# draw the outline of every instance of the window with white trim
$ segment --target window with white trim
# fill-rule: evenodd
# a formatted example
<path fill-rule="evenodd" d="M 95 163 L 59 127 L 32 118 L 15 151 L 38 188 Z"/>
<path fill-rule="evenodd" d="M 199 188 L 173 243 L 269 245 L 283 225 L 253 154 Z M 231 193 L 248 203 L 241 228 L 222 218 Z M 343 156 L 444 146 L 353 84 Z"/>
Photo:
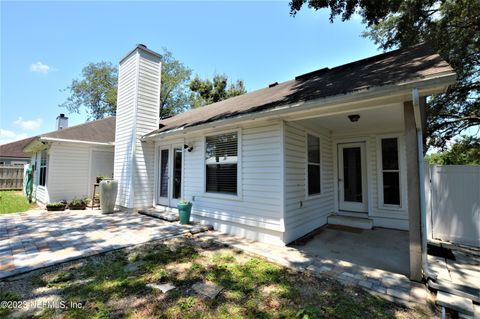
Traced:
<path fill-rule="evenodd" d="M 47 167 L 47 151 L 45 150 L 44 149 L 41 153 L 40 160 L 39 171 L 39 184 L 40 186 L 44 186 L 46 185 Z"/>
<path fill-rule="evenodd" d="M 307 134 L 307 173 L 308 195 L 310 196 L 320 194 L 321 190 L 321 176 L 320 153 L 320 141 L 319 137 L 313 135 Z"/>
<path fill-rule="evenodd" d="M 398 138 L 392 137 L 394 138 L 381 138 L 381 156 L 382 160 L 381 164 L 382 172 L 383 202 L 383 205 L 388 206 L 394 206 L 399 207 L 401 203 L 400 184 L 400 174 Z"/>
<path fill-rule="evenodd" d="M 206 183 L 205 187 L 207 193 L 216 193 L 232 195 L 237 195 L 238 193 L 237 185 L 238 175 L 238 132 L 232 132 L 224 134 L 207 136 L 205 140 L 205 161 L 206 171 L 205 175 Z"/>

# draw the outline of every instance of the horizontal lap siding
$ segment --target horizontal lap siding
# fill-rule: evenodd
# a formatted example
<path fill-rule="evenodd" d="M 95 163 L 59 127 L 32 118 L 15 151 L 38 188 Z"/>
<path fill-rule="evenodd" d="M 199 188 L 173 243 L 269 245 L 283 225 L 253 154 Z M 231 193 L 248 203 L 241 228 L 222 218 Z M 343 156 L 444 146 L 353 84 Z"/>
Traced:
<path fill-rule="evenodd" d="M 151 206 L 153 202 L 154 170 L 154 154 L 155 148 L 153 143 L 142 143 L 139 141 L 142 136 L 158 128 L 158 124 L 159 102 L 160 78 L 160 64 L 151 61 L 141 54 L 139 64 L 139 74 L 137 104 L 136 126 L 137 142 L 135 153 L 135 159 L 133 167 L 133 171 L 134 175 L 133 184 L 135 191 L 134 207 L 142 207 Z"/>
<path fill-rule="evenodd" d="M 320 136 L 321 156 L 321 195 L 314 198 L 306 198 L 306 146 L 305 136 L 306 132 L 304 128 L 298 125 L 291 123 L 285 123 L 285 130 L 285 226 L 286 230 L 285 239 L 287 243 L 324 224 L 327 216 L 333 211 L 333 165 L 332 142 L 330 135 L 319 132 L 312 132 Z"/>
<path fill-rule="evenodd" d="M 50 150 L 49 162 L 48 169 L 50 170 L 48 176 L 49 178 L 47 183 L 50 201 L 70 200 L 76 197 L 88 196 L 90 169 L 90 154 L 91 146 L 79 144 L 66 143 L 60 144 L 53 144 Z"/>
<path fill-rule="evenodd" d="M 119 185 L 117 200 L 117 204 L 124 207 L 128 207 L 131 199 L 132 186 L 130 182 L 132 177 L 131 162 L 132 135 L 135 134 L 134 125 L 131 124 L 135 122 L 135 108 L 133 106 L 135 102 L 135 97 L 137 69 L 137 59 L 133 58 L 128 60 L 120 67 L 119 74 L 118 94 L 117 103 L 117 113 L 122 115 L 116 117 L 115 149 L 114 170 L 114 178 L 118 181 Z"/>
<path fill-rule="evenodd" d="M 204 193 L 204 153 L 203 142 L 204 136 L 198 136 L 188 140 L 194 145 L 193 152 L 185 152 L 185 182 L 184 191 L 187 198 L 195 197 L 193 204 L 194 213 L 199 215 L 261 228 L 268 230 L 283 231 L 283 226 L 281 222 L 282 215 L 281 182 L 281 124 L 266 124 L 261 126 L 251 127 L 246 127 L 241 130 L 241 159 L 239 165 L 241 165 L 241 186 L 242 195 L 239 200 L 215 198 Z"/>

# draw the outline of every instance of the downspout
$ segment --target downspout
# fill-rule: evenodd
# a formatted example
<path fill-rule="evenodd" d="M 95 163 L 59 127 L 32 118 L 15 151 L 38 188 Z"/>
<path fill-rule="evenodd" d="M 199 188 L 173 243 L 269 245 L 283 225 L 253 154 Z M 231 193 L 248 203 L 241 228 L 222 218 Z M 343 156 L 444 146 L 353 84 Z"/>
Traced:
<path fill-rule="evenodd" d="M 421 250 L 422 268 L 426 280 L 431 279 L 436 280 L 437 276 L 429 270 L 427 256 L 427 250 L 426 213 L 425 181 L 425 165 L 423 153 L 423 139 L 422 124 L 419 93 L 417 87 L 412 90 L 412 97 L 414 112 L 416 127 L 417 145 L 419 181 L 419 190 L 421 222 L 421 241 L 422 246 Z"/>

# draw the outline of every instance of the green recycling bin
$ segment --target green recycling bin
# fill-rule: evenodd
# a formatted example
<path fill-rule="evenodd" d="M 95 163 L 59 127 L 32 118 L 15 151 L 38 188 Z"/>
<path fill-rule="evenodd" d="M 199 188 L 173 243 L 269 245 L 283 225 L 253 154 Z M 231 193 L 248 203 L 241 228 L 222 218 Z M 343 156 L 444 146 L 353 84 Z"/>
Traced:
<path fill-rule="evenodd" d="M 191 211 L 192 207 L 192 203 L 190 202 L 179 202 L 177 205 L 177 206 L 179 213 L 180 224 L 189 224 L 190 222 Z"/>

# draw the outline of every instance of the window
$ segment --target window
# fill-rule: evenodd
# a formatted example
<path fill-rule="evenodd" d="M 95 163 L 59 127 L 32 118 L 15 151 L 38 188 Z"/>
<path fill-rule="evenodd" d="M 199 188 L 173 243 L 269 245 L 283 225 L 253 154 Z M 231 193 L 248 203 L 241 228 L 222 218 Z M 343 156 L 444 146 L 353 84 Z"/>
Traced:
<path fill-rule="evenodd" d="M 230 133 L 206 137 L 205 148 L 206 182 L 206 192 L 234 195 L 238 195 L 237 184 L 238 140 L 238 132 L 232 132 Z"/>
<path fill-rule="evenodd" d="M 321 179 L 320 174 L 321 170 L 320 163 L 320 140 L 318 137 L 308 134 L 307 137 L 307 151 L 308 161 L 307 165 L 308 183 L 308 195 L 313 195 L 321 193 Z"/>
<path fill-rule="evenodd" d="M 40 163 L 39 183 L 40 186 L 44 186 L 46 185 L 47 167 L 47 151 L 45 150 L 41 152 Z"/>
<path fill-rule="evenodd" d="M 389 205 L 400 206 L 400 171 L 398 149 L 398 138 L 385 138 L 381 140 L 382 168 L 383 196 L 383 204 L 388 206 Z"/>

